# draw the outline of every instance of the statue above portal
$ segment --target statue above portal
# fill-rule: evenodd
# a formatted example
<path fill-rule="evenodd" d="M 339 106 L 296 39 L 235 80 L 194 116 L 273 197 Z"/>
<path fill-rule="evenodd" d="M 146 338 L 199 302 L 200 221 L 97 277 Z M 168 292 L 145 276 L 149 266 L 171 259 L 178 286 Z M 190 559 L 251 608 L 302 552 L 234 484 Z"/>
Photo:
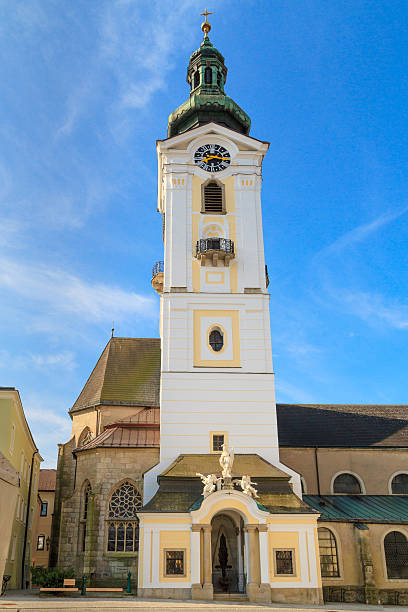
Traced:
<path fill-rule="evenodd" d="M 202 495 L 205 498 L 216 490 L 217 480 L 217 478 L 215 474 L 210 474 L 206 476 L 200 473 L 196 473 L 196 475 L 200 477 L 202 482 L 204 486 Z"/>
<path fill-rule="evenodd" d="M 224 479 L 231 478 L 231 471 L 234 460 L 234 448 L 228 449 L 227 445 L 223 444 L 222 448 L 222 452 L 220 456 L 219 462 L 222 469 L 222 476 Z"/>
<path fill-rule="evenodd" d="M 243 493 L 251 497 L 259 498 L 257 491 L 254 487 L 253 485 L 257 485 L 257 483 L 251 481 L 251 479 L 249 475 L 243 475 L 241 479 L 233 480 L 234 484 L 236 483 L 240 485 Z"/>

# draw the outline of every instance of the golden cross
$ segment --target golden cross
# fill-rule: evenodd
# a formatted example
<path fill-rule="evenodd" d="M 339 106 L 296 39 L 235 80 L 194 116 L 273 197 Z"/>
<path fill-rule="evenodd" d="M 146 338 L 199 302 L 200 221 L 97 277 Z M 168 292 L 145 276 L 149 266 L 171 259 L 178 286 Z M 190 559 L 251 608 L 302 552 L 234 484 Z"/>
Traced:
<path fill-rule="evenodd" d="M 205 8 L 205 12 L 201 13 L 200 16 L 205 16 L 205 20 L 207 23 L 207 16 L 213 14 L 212 12 L 208 12 L 207 8 L 206 10 Z"/>
<path fill-rule="evenodd" d="M 214 14 L 212 12 L 208 12 L 208 11 L 206 8 L 205 11 L 199 15 L 206 17 L 205 18 L 205 22 L 201 25 L 201 28 L 204 33 L 204 37 L 206 37 L 208 36 L 208 32 L 211 30 L 211 26 L 209 22 L 207 20 L 208 15 Z"/>

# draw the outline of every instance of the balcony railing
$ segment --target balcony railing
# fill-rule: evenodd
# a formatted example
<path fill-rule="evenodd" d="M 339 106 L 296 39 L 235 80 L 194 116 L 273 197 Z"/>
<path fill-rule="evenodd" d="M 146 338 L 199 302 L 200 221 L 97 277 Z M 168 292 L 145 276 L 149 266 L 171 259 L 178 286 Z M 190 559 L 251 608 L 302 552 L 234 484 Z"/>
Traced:
<path fill-rule="evenodd" d="M 163 261 L 160 261 L 156 262 L 152 269 L 152 278 L 159 273 L 164 273 L 164 263 Z"/>
<path fill-rule="evenodd" d="M 159 261 L 152 267 L 152 278 L 151 283 L 156 292 L 160 294 L 163 293 L 164 275 L 164 261 Z"/>
<path fill-rule="evenodd" d="M 201 265 L 205 265 L 207 259 L 212 261 L 212 265 L 216 266 L 219 260 L 224 261 L 224 265 L 228 266 L 231 259 L 235 257 L 234 247 L 234 243 L 231 239 L 221 238 L 210 238 L 198 240 L 196 246 L 196 257 L 201 260 Z"/>

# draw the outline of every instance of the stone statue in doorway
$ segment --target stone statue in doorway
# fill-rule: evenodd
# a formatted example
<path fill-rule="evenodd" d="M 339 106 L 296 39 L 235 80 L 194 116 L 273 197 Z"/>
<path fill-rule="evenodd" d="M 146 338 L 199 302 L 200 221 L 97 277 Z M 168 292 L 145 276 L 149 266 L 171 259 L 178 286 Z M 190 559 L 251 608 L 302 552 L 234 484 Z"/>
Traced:
<path fill-rule="evenodd" d="M 225 479 L 231 478 L 231 471 L 234 460 L 234 448 L 228 449 L 227 445 L 223 444 L 222 448 L 222 452 L 220 456 L 219 462 L 222 469 L 222 477 Z"/>
<path fill-rule="evenodd" d="M 240 485 L 243 493 L 251 497 L 259 498 L 257 491 L 254 487 L 253 485 L 257 485 L 257 483 L 251 481 L 251 479 L 249 475 L 243 475 L 241 479 L 242 480 L 235 480 L 234 483 L 236 483 Z"/>
<path fill-rule="evenodd" d="M 196 473 L 196 475 L 200 477 L 202 482 L 204 486 L 203 491 L 203 497 L 205 498 L 216 490 L 217 480 L 217 478 L 215 474 L 210 474 L 206 476 L 200 473 Z"/>

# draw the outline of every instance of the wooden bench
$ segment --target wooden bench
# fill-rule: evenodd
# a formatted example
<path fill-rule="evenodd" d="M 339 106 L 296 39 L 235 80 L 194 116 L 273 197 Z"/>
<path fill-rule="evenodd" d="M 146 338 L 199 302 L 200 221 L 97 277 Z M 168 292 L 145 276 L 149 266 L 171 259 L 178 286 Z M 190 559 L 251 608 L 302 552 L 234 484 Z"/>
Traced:
<path fill-rule="evenodd" d="M 66 593 L 75 593 L 79 592 L 79 589 L 75 587 L 75 579 L 71 579 L 65 578 L 63 582 L 63 587 L 42 587 L 40 588 L 40 592 L 45 592 Z"/>
<path fill-rule="evenodd" d="M 110 597 L 123 597 L 123 588 L 107 587 L 86 587 L 86 597 L 101 597 L 105 596 L 109 593 Z"/>
<path fill-rule="evenodd" d="M 86 590 L 88 592 L 123 592 L 123 588 L 115 588 L 97 587 L 87 587 Z"/>

